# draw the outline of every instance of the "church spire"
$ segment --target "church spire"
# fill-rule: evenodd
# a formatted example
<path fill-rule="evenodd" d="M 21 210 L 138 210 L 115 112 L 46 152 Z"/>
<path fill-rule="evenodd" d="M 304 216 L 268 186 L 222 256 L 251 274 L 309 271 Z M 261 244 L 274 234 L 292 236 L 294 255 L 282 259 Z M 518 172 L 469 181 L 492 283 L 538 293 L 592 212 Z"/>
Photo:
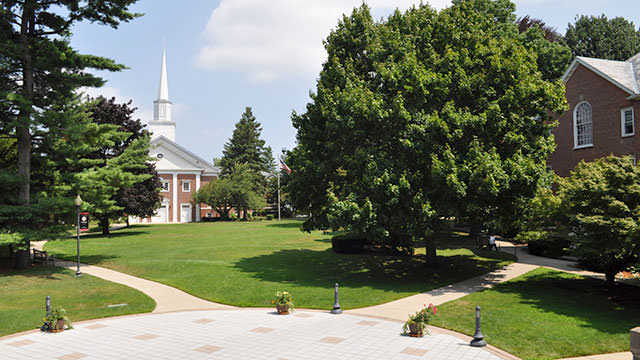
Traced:
<path fill-rule="evenodd" d="M 149 128 L 154 137 L 157 136 L 162 135 L 175 142 L 175 128 L 176 124 L 171 120 L 171 101 L 169 100 L 165 49 L 163 45 L 161 65 L 160 80 L 158 92 L 158 97 L 154 102 L 154 115 L 153 120 L 149 122 Z"/>
<path fill-rule="evenodd" d="M 158 100 L 169 100 L 168 93 L 168 83 L 167 78 L 166 63 L 165 48 L 163 47 L 161 67 L 161 73 L 159 89 L 158 94 Z"/>

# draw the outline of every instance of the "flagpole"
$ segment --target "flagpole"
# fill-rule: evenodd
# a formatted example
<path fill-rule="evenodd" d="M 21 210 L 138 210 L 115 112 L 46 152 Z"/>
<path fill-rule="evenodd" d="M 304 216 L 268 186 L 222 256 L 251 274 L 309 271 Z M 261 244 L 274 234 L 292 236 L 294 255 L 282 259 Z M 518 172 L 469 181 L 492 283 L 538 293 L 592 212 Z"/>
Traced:
<path fill-rule="evenodd" d="M 278 157 L 278 161 L 279 161 L 277 170 L 278 178 L 278 217 L 278 221 L 282 220 L 281 219 L 280 200 L 280 173 L 281 171 L 280 166 L 280 162 L 281 160 L 279 155 Z"/>

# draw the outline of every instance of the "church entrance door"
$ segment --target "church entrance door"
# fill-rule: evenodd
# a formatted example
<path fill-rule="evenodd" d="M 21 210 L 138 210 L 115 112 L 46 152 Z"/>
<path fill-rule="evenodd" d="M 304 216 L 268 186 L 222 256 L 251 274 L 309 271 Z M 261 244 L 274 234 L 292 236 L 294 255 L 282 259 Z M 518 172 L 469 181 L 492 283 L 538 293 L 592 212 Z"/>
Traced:
<path fill-rule="evenodd" d="M 181 222 L 191 222 L 192 220 L 192 208 L 191 204 L 181 204 L 181 208 L 180 219 Z"/>

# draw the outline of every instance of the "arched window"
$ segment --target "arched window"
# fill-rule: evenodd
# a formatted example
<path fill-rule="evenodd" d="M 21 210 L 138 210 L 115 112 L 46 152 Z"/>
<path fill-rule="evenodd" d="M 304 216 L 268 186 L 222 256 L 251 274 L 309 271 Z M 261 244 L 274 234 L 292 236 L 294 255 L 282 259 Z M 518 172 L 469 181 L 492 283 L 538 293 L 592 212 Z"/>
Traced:
<path fill-rule="evenodd" d="M 593 140 L 592 115 L 592 110 L 590 104 L 584 100 L 577 105 L 574 111 L 574 147 L 577 148 L 589 146 L 592 146 Z"/>

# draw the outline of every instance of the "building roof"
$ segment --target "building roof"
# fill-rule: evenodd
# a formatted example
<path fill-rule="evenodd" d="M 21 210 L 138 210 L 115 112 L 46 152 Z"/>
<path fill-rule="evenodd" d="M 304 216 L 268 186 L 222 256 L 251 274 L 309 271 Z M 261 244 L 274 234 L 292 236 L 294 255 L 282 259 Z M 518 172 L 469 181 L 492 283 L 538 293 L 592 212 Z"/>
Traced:
<path fill-rule="evenodd" d="M 158 172 L 167 171 L 177 171 L 181 170 L 188 171 L 200 171 L 204 175 L 220 176 L 220 168 L 214 165 L 173 141 L 164 136 L 160 135 L 152 139 L 150 143 L 151 148 L 150 155 L 156 157 L 159 147 L 169 151 L 175 156 L 182 160 L 179 164 L 172 164 L 167 157 L 159 160 L 156 165 Z"/>
<path fill-rule="evenodd" d="M 578 56 L 571 64 L 561 79 L 566 83 L 572 75 L 579 64 L 584 66 L 620 88 L 632 97 L 640 96 L 640 83 L 637 81 L 640 77 L 640 53 L 625 61 L 620 61 L 583 57 Z"/>

